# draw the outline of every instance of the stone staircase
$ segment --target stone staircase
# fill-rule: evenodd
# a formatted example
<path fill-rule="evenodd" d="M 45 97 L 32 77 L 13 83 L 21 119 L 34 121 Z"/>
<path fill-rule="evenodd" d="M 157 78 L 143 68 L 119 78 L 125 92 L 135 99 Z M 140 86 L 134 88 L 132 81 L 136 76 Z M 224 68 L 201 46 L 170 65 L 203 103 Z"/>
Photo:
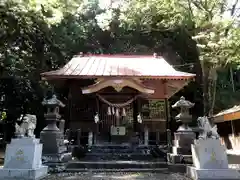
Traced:
<path fill-rule="evenodd" d="M 153 147 L 147 146 L 138 146 L 134 148 L 128 145 L 94 145 L 86 154 L 83 158 L 69 162 L 66 167 L 66 171 L 70 172 L 83 171 L 124 171 L 128 172 L 149 171 L 159 171 L 166 170 L 168 166 L 166 161 L 164 157 L 164 153 L 158 153 L 157 154 L 158 150 L 153 150 Z"/>

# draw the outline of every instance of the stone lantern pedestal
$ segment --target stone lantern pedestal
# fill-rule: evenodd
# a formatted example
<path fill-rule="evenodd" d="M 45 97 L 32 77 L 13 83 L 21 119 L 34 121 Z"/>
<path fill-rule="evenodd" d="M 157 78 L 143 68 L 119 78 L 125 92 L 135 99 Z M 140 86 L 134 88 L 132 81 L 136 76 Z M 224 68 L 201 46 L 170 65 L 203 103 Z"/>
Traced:
<path fill-rule="evenodd" d="M 185 163 L 187 164 L 192 163 L 192 159 L 191 146 L 196 138 L 195 132 L 187 125 L 192 121 L 192 117 L 189 113 L 189 108 L 191 108 L 195 105 L 189 101 L 185 100 L 185 98 L 181 96 L 180 100 L 175 103 L 172 107 L 175 108 L 180 108 L 180 113 L 174 118 L 178 121 L 182 121 L 182 124 L 174 134 L 174 139 L 172 143 L 172 145 L 171 152 L 167 155 L 169 163 Z"/>
<path fill-rule="evenodd" d="M 173 145 L 171 150 L 172 152 L 168 154 L 168 161 L 175 164 L 176 163 L 185 163 L 187 164 L 192 163 L 192 156 L 191 149 L 191 145 L 194 141 L 196 138 L 196 134 L 193 132 L 187 132 L 181 131 L 183 132 L 178 132 L 174 133 L 174 136 Z"/>
<path fill-rule="evenodd" d="M 55 95 L 50 99 L 46 100 L 44 98 L 43 105 L 47 107 L 48 111 L 45 115 L 47 126 L 41 131 L 40 136 L 40 141 L 43 145 L 43 149 L 42 153 L 43 157 L 42 159 L 44 164 L 48 165 L 50 169 L 51 170 L 56 171 L 60 171 L 65 169 L 65 162 L 66 162 L 71 159 L 71 153 L 67 153 L 67 148 L 64 144 L 64 135 L 62 131 L 60 131 L 56 124 L 57 122 L 61 117 L 59 114 L 59 107 L 63 107 L 65 106 L 62 102 L 57 99 Z"/>

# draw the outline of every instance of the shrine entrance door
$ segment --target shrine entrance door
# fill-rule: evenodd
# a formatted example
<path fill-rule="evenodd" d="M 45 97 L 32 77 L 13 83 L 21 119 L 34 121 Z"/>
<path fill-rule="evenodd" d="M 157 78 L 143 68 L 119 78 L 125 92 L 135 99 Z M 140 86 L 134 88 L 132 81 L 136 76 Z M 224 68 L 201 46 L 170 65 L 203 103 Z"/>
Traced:
<path fill-rule="evenodd" d="M 100 121 L 98 126 L 98 130 L 97 143 L 104 144 L 104 143 L 117 144 L 129 144 L 133 135 L 135 131 L 135 127 L 134 125 L 135 121 L 134 114 L 134 109 L 133 102 L 130 103 L 125 106 L 119 107 L 111 106 L 108 104 L 101 101 L 99 101 L 99 117 Z"/>

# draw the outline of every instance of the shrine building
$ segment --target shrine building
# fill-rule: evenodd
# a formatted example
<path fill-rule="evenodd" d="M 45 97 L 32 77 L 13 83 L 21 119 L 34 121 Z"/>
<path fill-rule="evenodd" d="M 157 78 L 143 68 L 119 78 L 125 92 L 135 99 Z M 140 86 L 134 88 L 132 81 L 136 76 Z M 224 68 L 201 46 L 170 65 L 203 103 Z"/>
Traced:
<path fill-rule="evenodd" d="M 141 140 L 145 144 L 157 144 L 166 143 L 166 134 L 168 126 L 168 120 L 169 112 L 168 99 L 194 79 L 195 74 L 188 73 L 175 70 L 164 58 L 155 54 L 151 56 L 135 55 L 86 55 L 80 54 L 73 57 L 66 65 L 59 69 L 41 74 L 42 78 L 55 85 L 66 90 L 68 99 L 67 99 L 64 117 L 66 121 L 66 128 L 74 131 L 80 129 L 83 137 L 87 137 L 87 133 L 92 132 L 93 144 L 108 143 L 128 143 L 134 134 L 138 134 Z"/>

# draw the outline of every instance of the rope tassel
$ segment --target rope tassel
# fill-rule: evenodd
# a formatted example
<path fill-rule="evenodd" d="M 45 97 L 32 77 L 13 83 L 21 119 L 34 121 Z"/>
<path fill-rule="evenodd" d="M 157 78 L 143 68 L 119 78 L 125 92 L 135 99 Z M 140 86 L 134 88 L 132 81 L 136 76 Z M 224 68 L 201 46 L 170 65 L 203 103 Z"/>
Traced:
<path fill-rule="evenodd" d="M 113 106 L 112 108 L 112 115 L 116 114 L 115 113 L 115 110 Z"/>
<path fill-rule="evenodd" d="M 107 113 L 109 115 L 113 114 L 111 112 L 111 107 L 109 105 Z"/>
<path fill-rule="evenodd" d="M 142 118 L 140 114 L 138 114 L 137 119 L 138 123 L 142 124 L 140 123 L 142 123 Z"/>
<path fill-rule="evenodd" d="M 119 108 L 117 108 L 116 111 L 116 117 L 119 117 Z"/>
<path fill-rule="evenodd" d="M 99 117 L 98 113 L 97 113 L 94 118 L 95 123 L 98 123 L 99 121 Z"/>
<path fill-rule="evenodd" d="M 122 116 L 125 117 L 126 116 L 126 112 L 125 108 L 122 108 Z"/>

